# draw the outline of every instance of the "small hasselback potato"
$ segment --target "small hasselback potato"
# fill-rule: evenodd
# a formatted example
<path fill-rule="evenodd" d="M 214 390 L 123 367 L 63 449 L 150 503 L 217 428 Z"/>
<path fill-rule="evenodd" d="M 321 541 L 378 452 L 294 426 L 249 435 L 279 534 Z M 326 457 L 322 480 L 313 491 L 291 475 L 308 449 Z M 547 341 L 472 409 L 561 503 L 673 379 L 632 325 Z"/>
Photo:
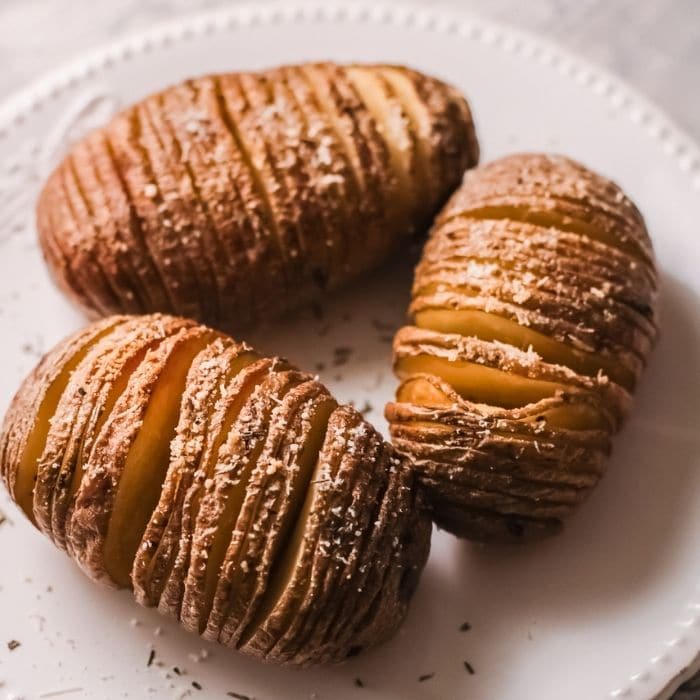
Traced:
<path fill-rule="evenodd" d="M 389 637 L 401 623 L 428 553 L 431 522 L 410 468 L 353 407 L 339 405 L 317 380 L 280 360 L 261 357 L 247 346 L 193 321 L 158 314 L 147 316 L 111 316 L 79 332 L 49 352 L 22 385 L 6 415 L 0 439 L 0 473 L 12 497 L 34 524 L 72 557 L 90 577 L 111 586 L 132 588 L 137 600 L 179 620 L 183 627 L 254 657 L 279 664 L 304 665 L 341 660 Z"/>
<path fill-rule="evenodd" d="M 395 448 L 412 458 L 431 501 L 436 523 L 457 535 L 483 541 L 519 541 L 553 534 L 602 477 L 612 437 L 629 412 L 633 390 L 657 336 L 657 276 L 652 248 L 642 216 L 617 185 L 572 160 L 557 156 L 526 154 L 507 157 L 470 171 L 436 220 L 415 275 L 410 315 L 414 325 L 399 330 L 394 341 L 394 368 L 402 383 L 386 411 Z"/>
<path fill-rule="evenodd" d="M 470 108 L 454 87 L 404 67 L 385 65 L 341 65 L 322 63 L 287 66 L 261 72 L 213 75 L 186 81 L 140 101 L 79 142 L 48 179 L 37 204 L 38 233 L 44 255 L 58 285 L 92 317 L 116 313 L 166 312 L 191 317 L 232 331 L 275 316 L 340 286 L 383 261 L 417 228 L 427 224 L 459 183 L 465 169 L 477 164 L 478 148 Z"/>

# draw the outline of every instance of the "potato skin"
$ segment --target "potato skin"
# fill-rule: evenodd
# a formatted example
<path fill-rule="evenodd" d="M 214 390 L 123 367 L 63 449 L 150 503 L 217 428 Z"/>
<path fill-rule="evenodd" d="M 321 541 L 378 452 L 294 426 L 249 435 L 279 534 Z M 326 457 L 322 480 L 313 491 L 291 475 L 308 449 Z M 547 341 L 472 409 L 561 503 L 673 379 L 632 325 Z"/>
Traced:
<path fill-rule="evenodd" d="M 459 536 L 486 542 L 519 542 L 556 533 L 603 476 L 612 437 L 630 411 L 634 389 L 658 335 L 657 275 L 652 246 L 641 213 L 616 184 L 566 157 L 518 153 L 466 172 L 463 182 L 436 219 L 415 274 L 410 314 L 415 325 L 399 329 L 394 341 L 394 362 L 402 382 L 395 401 L 385 407 L 393 444 L 412 461 L 432 505 L 435 523 Z M 424 366 L 459 368 L 465 364 L 502 371 L 493 381 L 501 383 L 503 396 L 526 380 L 541 380 L 556 388 L 551 395 L 513 407 L 489 404 L 478 387 L 462 387 L 459 394 L 444 377 L 418 371 Z M 428 365 L 435 357 L 444 365 Z"/>
<path fill-rule="evenodd" d="M 50 176 L 37 202 L 37 226 L 43 254 L 59 287 L 90 316 L 158 311 L 183 315 L 232 331 L 273 318 L 330 290 L 337 289 L 384 260 L 411 232 L 427 223 L 457 185 L 465 169 L 477 164 L 478 148 L 469 105 L 453 87 L 402 66 L 321 64 L 282 67 L 257 73 L 237 73 L 205 76 L 172 86 L 133 105 L 79 142 Z"/>
<path fill-rule="evenodd" d="M 319 381 L 276 358 L 261 358 L 246 345 L 184 318 L 158 315 L 111 317 L 79 332 L 49 352 L 23 384 L 6 415 L 0 440 L 0 475 L 13 498 L 18 478 L 29 484 L 34 469 L 37 486 L 24 510 L 41 530 L 72 557 L 90 577 L 112 587 L 131 586 L 138 601 L 179 620 L 188 629 L 258 659 L 284 665 L 307 665 L 340 661 L 393 635 L 403 619 L 428 554 L 431 525 L 427 508 L 410 468 L 353 407 L 338 405 Z M 120 506 L 134 520 L 149 492 L 147 482 L 159 464 L 132 462 L 133 454 L 156 455 L 165 447 L 162 483 L 127 571 L 119 574 L 121 531 L 113 530 Z M 170 426 L 161 412 L 149 412 L 150 403 L 166 398 L 179 407 Z M 21 459 L 28 444 L 36 443 L 39 434 L 44 448 L 33 463 Z M 38 420 L 39 407 L 47 408 L 46 395 L 54 402 L 55 415 Z M 78 351 L 82 353 L 74 369 L 64 371 Z"/>

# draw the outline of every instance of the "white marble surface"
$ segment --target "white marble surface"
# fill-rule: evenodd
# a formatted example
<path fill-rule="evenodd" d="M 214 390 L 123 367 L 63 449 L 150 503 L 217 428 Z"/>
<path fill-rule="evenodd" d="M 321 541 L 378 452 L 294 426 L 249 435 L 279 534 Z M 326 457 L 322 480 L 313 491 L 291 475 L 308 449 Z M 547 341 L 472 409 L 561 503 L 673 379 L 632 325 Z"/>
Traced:
<path fill-rule="evenodd" d="M 622 76 L 662 106 L 682 127 L 700 141 L 700 0 L 532 0 L 452 0 L 445 3 L 545 35 Z M 0 99 L 21 88 L 44 72 L 92 47 L 137 28 L 143 28 L 164 19 L 222 5 L 219 0 L 14 0 L 0 0 Z M 675 697 L 679 700 L 700 699 L 700 682 L 697 678 Z"/>

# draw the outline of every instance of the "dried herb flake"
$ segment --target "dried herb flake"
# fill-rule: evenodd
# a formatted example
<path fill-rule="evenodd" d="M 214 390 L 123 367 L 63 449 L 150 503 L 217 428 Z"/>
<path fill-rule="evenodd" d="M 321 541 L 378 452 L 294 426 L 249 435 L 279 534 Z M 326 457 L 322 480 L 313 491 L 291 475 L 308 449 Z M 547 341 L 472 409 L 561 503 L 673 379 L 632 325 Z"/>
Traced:
<path fill-rule="evenodd" d="M 151 667 L 155 659 L 156 654 L 155 649 L 151 649 L 150 652 L 147 663 L 147 667 Z"/>
<path fill-rule="evenodd" d="M 424 674 L 420 676 L 419 675 L 418 681 L 420 682 L 424 682 L 432 679 L 435 675 L 434 671 L 433 673 Z"/>
<path fill-rule="evenodd" d="M 19 641 L 12 639 L 14 640 L 10 640 L 7 644 L 9 651 L 13 651 L 18 648 L 21 644 Z"/>
<path fill-rule="evenodd" d="M 251 696 L 246 695 L 241 693 L 238 693 L 234 691 L 229 691 L 226 693 L 228 697 L 234 698 L 236 700 L 252 700 Z"/>
<path fill-rule="evenodd" d="M 359 410 L 360 413 L 364 416 L 365 416 L 370 413 L 373 409 L 372 405 L 369 401 L 365 400 L 364 404 Z"/>
<path fill-rule="evenodd" d="M 363 688 L 364 686 L 364 682 L 358 677 L 359 678 L 355 678 L 354 682 L 355 686 L 359 688 Z"/>
<path fill-rule="evenodd" d="M 465 622 L 460 626 L 459 631 L 462 632 L 470 631 L 471 627 L 470 623 L 466 622 Z"/>
<path fill-rule="evenodd" d="M 471 664 L 467 661 L 464 661 L 464 666 L 466 670 L 470 675 L 474 675 L 475 671 Z"/>

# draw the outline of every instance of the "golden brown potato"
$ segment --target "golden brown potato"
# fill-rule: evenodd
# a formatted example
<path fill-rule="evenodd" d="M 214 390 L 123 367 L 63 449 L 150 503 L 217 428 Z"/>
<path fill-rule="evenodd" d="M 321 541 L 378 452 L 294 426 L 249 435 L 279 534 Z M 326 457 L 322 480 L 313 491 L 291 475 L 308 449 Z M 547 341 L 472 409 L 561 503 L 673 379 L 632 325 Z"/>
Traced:
<path fill-rule="evenodd" d="M 22 385 L 7 414 L 0 438 L 0 473 L 11 494 L 27 516 L 93 578 L 114 587 L 132 587 L 137 600 L 179 620 L 188 629 L 260 659 L 283 664 L 305 665 L 341 660 L 392 635 L 402 620 L 428 553 L 431 523 L 407 465 L 354 408 L 339 405 L 317 380 L 278 359 L 261 358 L 254 350 L 191 320 L 157 315 L 109 317 L 72 336 L 47 354 Z"/>
<path fill-rule="evenodd" d="M 59 286 L 92 316 L 160 311 L 180 314 L 233 330 L 275 316 L 326 291 L 337 288 L 385 259 L 414 229 L 427 223 L 458 184 L 465 169 L 477 164 L 478 148 L 470 110 L 464 98 L 451 86 L 407 68 L 387 65 L 339 65 L 324 63 L 282 67 L 258 73 L 236 73 L 201 77 L 169 88 L 130 107 L 77 144 L 50 177 L 37 204 L 38 233 L 45 257 Z"/>
<path fill-rule="evenodd" d="M 651 245 L 642 216 L 618 186 L 565 157 L 528 154 L 507 157 L 466 173 L 463 184 L 438 216 L 415 274 L 410 312 L 414 325 L 400 329 L 394 340 L 394 368 L 402 382 L 395 401 L 385 409 L 395 447 L 412 458 L 432 503 L 437 524 L 461 536 L 487 541 L 535 538 L 557 531 L 565 518 L 601 478 L 611 438 L 629 411 L 631 396 L 657 335 L 657 277 Z"/>

